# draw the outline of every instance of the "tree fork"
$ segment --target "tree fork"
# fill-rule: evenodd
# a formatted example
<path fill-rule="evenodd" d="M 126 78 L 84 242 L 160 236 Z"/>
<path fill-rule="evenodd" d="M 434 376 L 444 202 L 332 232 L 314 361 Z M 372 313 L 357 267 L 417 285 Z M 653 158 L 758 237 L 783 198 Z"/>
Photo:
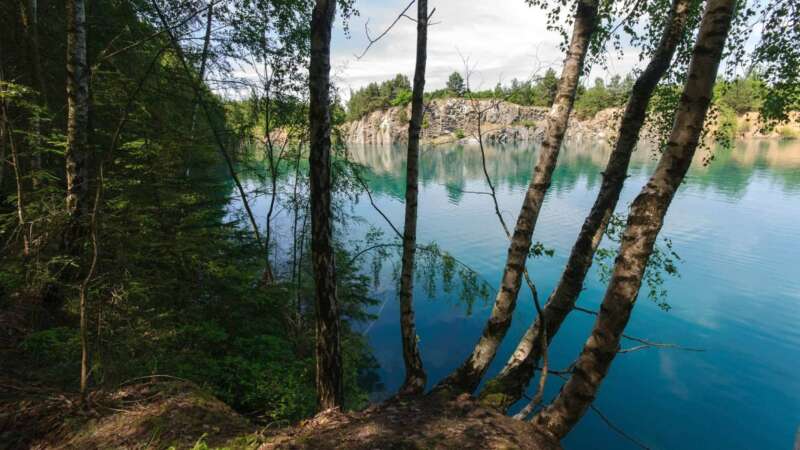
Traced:
<path fill-rule="evenodd" d="M 736 0 L 709 0 L 706 6 L 671 134 L 666 149 L 650 179 L 632 204 L 621 246 L 606 293 L 592 331 L 576 363 L 574 372 L 552 404 L 533 417 L 533 424 L 541 432 L 556 439 L 562 439 L 575 425 L 591 405 L 608 370 L 619 349 L 621 336 L 630 318 L 647 264 L 668 208 L 690 165 L 697 147 L 711 99 L 716 76 L 736 5 Z"/>
<path fill-rule="evenodd" d="M 597 27 L 598 19 L 598 0 L 579 0 L 571 40 L 559 82 L 557 95 L 548 115 L 545 136 L 537 163 L 523 202 L 510 243 L 502 280 L 492 311 L 479 340 L 472 352 L 462 365 L 438 385 L 437 389 L 456 392 L 473 392 L 491 363 L 510 325 L 518 294 L 536 223 L 546 192 L 549 188 L 575 97 L 579 79 L 589 47 L 589 42 Z"/>
<path fill-rule="evenodd" d="M 673 0 L 671 8 L 659 44 L 646 68 L 635 82 L 620 124 L 619 135 L 603 174 L 603 181 L 593 206 L 585 220 L 560 279 L 545 305 L 543 311 L 546 326 L 542 329 L 542 317 L 537 317 L 523 336 L 509 360 L 499 374 L 487 383 L 480 396 L 483 403 L 505 411 L 514 403 L 521 399 L 533 375 L 542 353 L 543 344 L 548 345 L 574 307 L 581 290 L 595 253 L 615 209 L 627 175 L 630 159 L 646 117 L 646 111 L 656 87 L 669 68 L 672 58 L 685 30 L 692 0 Z M 540 334 L 546 330 L 546 339 Z"/>

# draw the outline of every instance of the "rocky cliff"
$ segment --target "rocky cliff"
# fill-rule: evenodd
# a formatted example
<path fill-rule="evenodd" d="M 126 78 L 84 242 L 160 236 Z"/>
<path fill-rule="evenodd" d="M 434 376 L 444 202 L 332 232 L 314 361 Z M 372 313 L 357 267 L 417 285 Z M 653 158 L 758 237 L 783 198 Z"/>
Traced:
<path fill-rule="evenodd" d="M 423 125 L 422 139 L 429 143 L 459 142 L 464 143 L 475 142 L 477 137 L 477 110 L 482 112 L 481 128 L 484 140 L 491 143 L 538 141 L 542 140 L 547 108 L 515 105 L 511 103 L 488 100 L 471 101 L 467 99 L 451 98 L 434 100 L 427 105 Z M 346 123 L 340 128 L 345 142 L 356 144 L 388 144 L 408 141 L 408 120 L 410 116 L 410 105 L 403 107 L 396 107 L 374 111 L 357 120 Z M 619 114 L 618 110 L 609 109 L 600 112 L 592 119 L 582 121 L 572 117 L 567 138 L 591 138 L 604 139 L 615 129 Z"/>
<path fill-rule="evenodd" d="M 543 138 L 547 108 L 524 106 L 491 100 L 472 101 L 460 98 L 436 99 L 426 105 L 426 112 L 424 117 L 422 138 L 424 142 L 434 144 L 455 142 L 464 144 L 477 143 L 477 110 L 482 112 L 481 130 L 485 143 L 538 142 Z M 373 111 L 360 119 L 346 123 L 340 129 L 345 142 L 352 144 L 388 144 L 408 141 L 409 106 Z M 568 126 L 566 140 L 570 142 L 584 142 L 611 141 L 615 137 L 622 113 L 621 109 L 609 108 L 597 113 L 592 119 L 580 119 L 573 115 Z M 737 140 L 760 139 L 800 139 L 800 112 L 791 112 L 789 122 L 768 130 L 763 129 L 758 113 L 748 113 L 738 117 L 733 138 Z M 645 123 L 641 141 L 653 144 L 655 137 Z M 712 119 L 706 125 L 710 132 L 708 137 L 713 137 L 718 124 Z"/>

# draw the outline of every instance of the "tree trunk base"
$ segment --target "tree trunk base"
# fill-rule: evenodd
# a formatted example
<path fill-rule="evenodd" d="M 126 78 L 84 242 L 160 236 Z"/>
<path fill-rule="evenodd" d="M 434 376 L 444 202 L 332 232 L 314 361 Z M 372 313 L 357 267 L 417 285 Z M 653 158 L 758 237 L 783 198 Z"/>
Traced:
<path fill-rule="evenodd" d="M 260 450 L 285 449 L 313 449 L 330 448 L 356 450 L 381 449 L 501 449 L 557 450 L 562 448 L 558 443 L 538 434 L 529 423 L 513 419 L 494 410 L 482 407 L 469 395 L 462 395 L 454 399 L 441 401 L 440 397 L 425 396 L 412 399 L 394 398 L 361 412 L 343 413 L 337 410 L 325 411 L 295 427 L 279 430 L 261 445 Z"/>

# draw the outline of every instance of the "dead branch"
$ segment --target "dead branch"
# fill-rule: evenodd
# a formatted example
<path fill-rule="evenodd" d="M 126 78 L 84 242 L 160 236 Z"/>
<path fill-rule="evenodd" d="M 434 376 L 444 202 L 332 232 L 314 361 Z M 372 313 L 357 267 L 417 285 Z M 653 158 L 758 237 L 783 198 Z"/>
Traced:
<path fill-rule="evenodd" d="M 359 60 L 363 58 L 372 46 L 388 34 L 395 25 L 403 18 L 410 20 L 412 22 L 417 23 L 417 20 L 406 14 L 410 7 L 414 4 L 416 0 L 412 0 L 398 15 L 392 23 L 379 35 L 373 39 L 370 35 L 368 26 L 369 22 L 369 18 L 365 23 L 365 34 L 368 41 L 368 45 L 364 49 L 360 55 L 354 55 L 357 60 Z M 428 16 L 428 20 L 434 15 L 436 8 L 433 8 Z M 428 26 L 435 25 L 438 23 L 431 23 L 429 21 Z"/>
<path fill-rule="evenodd" d="M 702 352 L 706 351 L 705 349 L 688 347 L 682 346 L 677 344 L 656 342 L 622 333 L 622 338 L 642 344 L 632 347 L 618 350 L 618 353 L 630 353 L 648 348 L 670 348 L 680 350 L 695 352 Z M 589 309 L 580 307 L 576 305 L 573 309 L 590 315 L 597 316 L 597 312 Z"/>
<path fill-rule="evenodd" d="M 384 219 L 398 237 L 402 240 L 403 235 L 382 210 L 375 203 L 370 190 L 367 184 L 356 170 L 353 172 L 356 179 L 366 193 L 372 206 Z"/>

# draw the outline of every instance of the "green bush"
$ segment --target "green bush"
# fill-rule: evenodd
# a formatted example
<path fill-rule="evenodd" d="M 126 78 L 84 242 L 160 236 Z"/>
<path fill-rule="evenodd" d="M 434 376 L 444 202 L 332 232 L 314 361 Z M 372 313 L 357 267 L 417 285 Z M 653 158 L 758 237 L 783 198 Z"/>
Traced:
<path fill-rule="evenodd" d="M 80 371 L 81 348 L 78 330 L 70 327 L 58 327 L 32 333 L 20 343 L 20 348 L 28 366 L 38 371 L 37 377 L 45 378 L 67 386 L 76 385 Z"/>
<path fill-rule="evenodd" d="M 519 121 L 516 121 L 513 125 L 520 126 L 527 128 L 534 128 L 538 125 L 535 121 L 529 120 L 523 120 Z"/>
<path fill-rule="evenodd" d="M 716 113 L 717 128 L 714 134 L 715 140 L 721 145 L 726 146 L 730 146 L 736 139 L 738 131 L 738 116 L 734 110 L 726 106 L 722 105 L 718 109 Z"/>
<path fill-rule="evenodd" d="M 397 118 L 401 123 L 406 123 L 410 120 L 409 119 L 408 115 L 405 109 L 401 109 L 398 113 Z"/>
<path fill-rule="evenodd" d="M 398 74 L 395 78 L 383 82 L 379 84 L 374 82 L 352 93 L 347 103 L 347 120 L 356 120 L 373 111 L 387 108 L 391 106 L 402 106 L 408 104 L 411 99 L 411 85 L 409 80 L 406 75 Z"/>
<path fill-rule="evenodd" d="M 574 108 L 578 116 L 582 118 L 589 118 L 593 117 L 601 110 L 612 107 L 622 107 L 627 101 L 627 99 L 634 82 L 632 76 L 628 75 L 625 79 L 615 75 L 607 85 L 601 78 L 596 78 L 594 86 L 578 92 Z"/>
<path fill-rule="evenodd" d="M 401 89 L 396 95 L 390 102 L 390 106 L 406 106 L 411 102 L 412 98 L 412 91 L 408 89 Z"/>
<path fill-rule="evenodd" d="M 787 125 L 777 127 L 776 131 L 777 131 L 781 139 L 800 139 L 800 130 Z"/>

